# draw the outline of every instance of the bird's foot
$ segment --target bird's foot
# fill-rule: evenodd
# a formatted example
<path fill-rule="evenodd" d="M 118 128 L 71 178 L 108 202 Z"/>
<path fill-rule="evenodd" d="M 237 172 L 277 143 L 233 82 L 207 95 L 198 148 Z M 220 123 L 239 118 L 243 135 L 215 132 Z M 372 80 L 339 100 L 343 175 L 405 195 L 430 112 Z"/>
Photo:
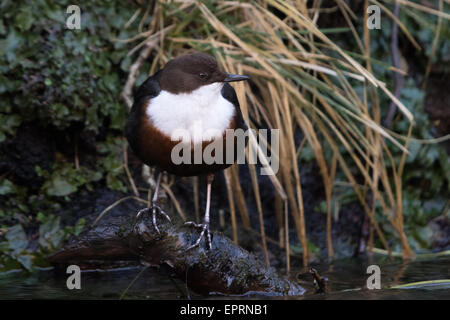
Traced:
<path fill-rule="evenodd" d="M 196 228 L 201 230 L 200 236 L 199 237 L 193 245 L 190 246 L 185 250 L 188 251 L 200 245 L 200 242 L 203 237 L 205 237 L 206 244 L 206 248 L 207 250 L 211 249 L 211 234 L 209 228 L 209 223 L 206 223 L 198 224 L 194 222 L 190 221 L 191 222 L 187 222 L 183 225 Z"/>
<path fill-rule="evenodd" d="M 151 206 L 140 210 L 137 214 L 136 216 L 136 220 L 137 220 L 145 213 L 151 211 L 152 213 L 152 219 L 153 225 L 158 234 L 160 233 L 156 220 L 156 215 L 159 214 L 166 218 L 170 223 L 171 221 L 171 220 L 169 216 L 162 210 L 162 208 L 155 204 L 152 204 Z"/>

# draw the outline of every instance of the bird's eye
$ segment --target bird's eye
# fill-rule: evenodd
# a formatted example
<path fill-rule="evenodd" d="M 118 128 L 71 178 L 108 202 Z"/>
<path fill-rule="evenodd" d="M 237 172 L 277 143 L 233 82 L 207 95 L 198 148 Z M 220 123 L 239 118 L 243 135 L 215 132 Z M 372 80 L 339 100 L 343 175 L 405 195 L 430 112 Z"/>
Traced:
<path fill-rule="evenodd" d="M 207 76 L 207 74 L 205 73 L 200 73 L 199 76 L 201 79 L 205 79 Z"/>

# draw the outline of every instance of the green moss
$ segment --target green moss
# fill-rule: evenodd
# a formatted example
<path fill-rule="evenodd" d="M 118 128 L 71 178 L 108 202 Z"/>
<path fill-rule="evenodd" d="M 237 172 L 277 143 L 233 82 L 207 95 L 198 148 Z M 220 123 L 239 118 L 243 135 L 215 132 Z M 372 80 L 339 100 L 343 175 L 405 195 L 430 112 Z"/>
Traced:
<path fill-rule="evenodd" d="M 0 250 L 0 270 L 22 267 L 31 271 L 41 253 L 57 249 L 68 235 L 79 233 L 83 226 L 82 219 L 74 226 L 63 227 L 57 214 L 63 203 L 72 200 L 72 196 L 82 190 L 92 190 L 100 184 L 105 184 L 111 189 L 127 191 L 121 155 L 123 149 L 122 130 L 126 117 L 127 109 L 120 99 L 120 92 L 125 82 L 127 69 L 131 60 L 126 58 L 129 46 L 113 40 L 117 38 L 126 38 L 135 35 L 135 28 L 124 29 L 123 26 L 136 10 L 133 4 L 120 1 L 108 1 L 96 0 L 79 4 L 81 11 L 81 30 L 68 30 L 65 25 L 67 17 L 66 9 L 73 2 L 44 0 L 30 1 L 18 1 L 4 0 L 0 5 L 0 109 L 0 150 L 12 141 L 22 127 L 33 127 L 43 131 L 50 130 L 51 134 L 65 136 L 71 145 L 91 137 L 97 149 L 87 155 L 87 159 L 75 167 L 73 157 L 58 140 L 44 141 L 54 153 L 54 162 L 34 166 L 35 179 L 25 186 L 10 172 L 0 172 L 0 225 L 9 237 L 20 228 L 25 238 L 30 238 L 30 233 L 39 232 L 39 249 L 30 251 L 25 248 L 19 254 L 8 246 L 13 240 L 0 236 L 3 245 Z M 42 212 L 46 212 L 45 219 Z"/>

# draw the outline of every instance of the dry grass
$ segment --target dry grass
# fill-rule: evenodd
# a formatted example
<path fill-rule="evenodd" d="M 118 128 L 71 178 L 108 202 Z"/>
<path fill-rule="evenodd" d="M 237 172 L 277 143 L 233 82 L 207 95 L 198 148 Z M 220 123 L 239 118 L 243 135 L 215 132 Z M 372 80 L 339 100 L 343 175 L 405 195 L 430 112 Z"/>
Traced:
<path fill-rule="evenodd" d="M 404 257 L 414 257 L 403 230 L 402 201 L 402 176 L 414 117 L 403 104 L 372 72 L 372 59 L 370 55 L 370 33 L 366 26 L 361 39 L 355 29 L 356 14 L 341 0 L 331 9 L 342 13 L 357 44 L 358 62 L 331 40 L 316 26 L 317 18 L 328 8 L 321 8 L 321 1 L 292 1 L 260 0 L 247 2 L 233 1 L 187 1 L 161 1 L 143 4 L 126 25 L 130 28 L 133 19 L 140 22 L 135 38 L 120 40 L 135 43 L 131 53 L 142 50 L 131 73 L 124 96 L 129 96 L 130 90 L 143 59 L 153 53 L 152 67 L 144 72 L 152 73 L 173 57 L 193 51 L 204 51 L 215 55 L 223 68 L 229 72 L 250 75 L 256 90 L 252 90 L 248 82 L 239 82 L 235 86 L 244 117 L 253 129 L 265 123 L 271 128 L 280 128 L 280 172 L 270 178 L 277 193 L 278 208 L 276 213 L 280 232 L 279 244 L 289 252 L 287 228 L 288 224 L 288 211 L 295 226 L 298 238 L 303 249 L 303 264 L 308 264 L 307 238 L 298 155 L 304 145 L 309 145 L 314 153 L 324 185 L 327 204 L 327 241 L 329 258 L 333 257 L 331 206 L 335 187 L 335 174 L 340 171 L 344 173 L 368 216 L 377 236 L 389 254 L 391 250 L 376 219 L 375 203 L 381 206 L 386 217 L 397 233 Z M 236 211 L 238 211 L 244 228 L 251 228 L 244 195 L 241 189 L 236 168 L 231 167 L 225 173 L 235 240 L 237 242 L 236 223 Z M 387 95 L 410 124 L 406 137 L 386 130 L 380 123 L 380 95 Z M 249 165 L 260 223 L 260 233 L 264 250 L 267 246 L 262 220 L 263 214 L 255 168 Z M 388 9 L 392 1 L 365 0 L 365 6 L 376 4 L 399 24 L 400 29 L 414 45 L 418 45 L 402 24 Z M 449 14 L 404 0 L 401 5 L 436 15 L 441 19 L 449 19 Z M 403 152 L 400 161 L 393 161 L 393 148 Z M 296 141 L 293 134 L 302 130 L 305 138 L 302 142 Z M 357 85 L 363 85 L 362 97 L 353 89 Z M 275 9 L 283 14 L 283 19 L 273 13 Z M 326 156 L 325 150 L 331 150 L 332 157 Z M 390 69 L 404 74 L 403 70 Z"/>

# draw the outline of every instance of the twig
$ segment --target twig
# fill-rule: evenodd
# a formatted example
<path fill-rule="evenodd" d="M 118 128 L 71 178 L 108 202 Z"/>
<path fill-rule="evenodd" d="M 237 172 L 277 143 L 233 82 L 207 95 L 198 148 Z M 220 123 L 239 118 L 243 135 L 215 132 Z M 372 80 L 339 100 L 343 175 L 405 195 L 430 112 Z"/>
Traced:
<path fill-rule="evenodd" d="M 159 46 L 157 45 L 158 41 L 158 37 L 153 39 L 150 41 L 145 43 L 145 47 L 142 50 L 137 60 L 133 64 L 130 68 L 130 71 L 125 85 L 121 94 L 121 96 L 124 100 L 130 110 L 132 104 L 132 89 L 134 84 L 136 80 L 137 75 L 140 68 L 149 56 L 153 49 L 155 49 Z"/>
<path fill-rule="evenodd" d="M 198 224 L 200 222 L 199 207 L 199 198 L 198 181 L 198 177 L 196 176 L 192 178 L 193 187 L 194 199 L 194 209 L 195 213 L 196 221 Z"/>
<path fill-rule="evenodd" d="M 400 66 L 399 52 L 398 43 L 398 24 L 394 19 L 393 21 L 391 46 L 392 48 L 392 52 L 393 66 L 398 69 Z M 404 77 L 399 73 L 395 73 L 395 85 L 394 96 L 398 99 L 403 86 L 404 81 Z M 391 127 L 394 116 L 395 116 L 396 108 L 394 101 L 391 101 L 387 115 L 384 122 L 386 127 Z M 394 15 L 397 19 L 399 15 L 400 5 L 396 1 L 394 9 Z"/>
<path fill-rule="evenodd" d="M 99 220 L 109 211 L 119 204 L 127 200 L 132 199 L 136 200 L 137 201 L 142 202 L 147 204 L 147 201 L 137 197 L 133 196 L 127 196 L 115 202 L 102 211 L 99 215 L 94 221 L 91 225 L 92 227 L 96 225 Z"/>
<path fill-rule="evenodd" d="M 141 13 L 142 9 L 140 8 L 138 9 L 137 9 L 130 19 L 125 23 L 124 27 L 125 29 L 129 27 L 139 15 Z"/>
<path fill-rule="evenodd" d="M 75 169 L 78 170 L 79 168 L 79 163 L 78 146 L 78 135 L 75 135 L 74 153 L 75 161 Z"/>
<path fill-rule="evenodd" d="M 228 170 L 224 170 L 223 173 L 225 178 L 227 194 L 228 198 L 230 212 L 232 224 L 233 234 L 233 240 L 235 244 L 239 244 L 238 243 L 237 225 L 236 220 L 235 207 L 233 193 L 231 184 L 231 180 L 230 171 Z"/>
<path fill-rule="evenodd" d="M 129 181 L 133 191 L 136 197 L 138 197 L 140 196 L 135 184 L 134 179 L 133 179 L 128 166 L 128 157 L 127 146 L 125 143 L 123 146 L 123 150 L 124 168 L 125 170 Z"/>
<path fill-rule="evenodd" d="M 422 90 L 425 90 L 428 78 L 431 71 L 431 68 L 433 63 L 433 59 L 436 53 L 437 47 L 439 41 L 439 37 L 442 24 L 442 20 L 440 16 L 439 15 L 438 19 L 435 36 L 433 40 L 432 47 L 432 48 L 424 77 L 423 85 L 422 86 Z M 443 12 L 443 1 L 441 0 L 439 2 L 439 10 Z"/>
<path fill-rule="evenodd" d="M 123 292 L 120 297 L 119 300 L 121 300 L 123 299 L 125 295 L 131 287 L 139 277 L 149 266 L 147 265 L 142 268 L 142 269 L 136 276 Z"/>
<path fill-rule="evenodd" d="M 155 39 L 158 39 L 158 41 L 163 37 L 166 32 L 171 30 L 173 27 L 173 25 L 171 25 L 149 36 L 148 38 L 137 45 L 132 49 L 128 52 L 127 56 L 131 56 L 132 55 L 143 46 Z"/>
<path fill-rule="evenodd" d="M 285 224 L 284 226 L 285 238 L 286 266 L 286 273 L 289 274 L 290 270 L 290 251 L 289 236 L 289 232 L 288 213 L 288 201 L 287 199 L 283 201 L 284 205 L 284 220 Z"/>
<path fill-rule="evenodd" d="M 178 201 L 168 185 L 164 183 L 161 183 L 162 188 L 164 189 L 170 198 L 173 203 L 174 203 L 176 210 L 184 222 L 185 220 L 186 222 L 186 216 L 181 208 L 181 207 Z"/>

